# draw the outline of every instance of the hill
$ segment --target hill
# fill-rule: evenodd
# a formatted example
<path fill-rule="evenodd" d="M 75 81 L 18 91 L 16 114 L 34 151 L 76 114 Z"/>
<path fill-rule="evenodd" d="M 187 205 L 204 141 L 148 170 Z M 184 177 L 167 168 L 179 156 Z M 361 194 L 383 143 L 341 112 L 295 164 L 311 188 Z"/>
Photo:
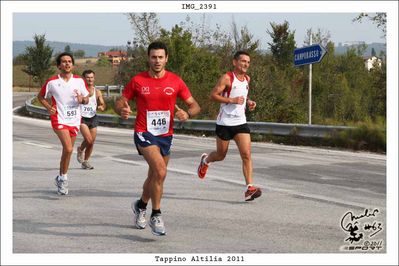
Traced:
<path fill-rule="evenodd" d="M 54 53 L 58 53 L 64 51 L 65 46 L 69 45 L 72 51 L 81 50 L 85 51 L 85 57 L 96 57 L 99 52 L 109 51 L 109 50 L 114 48 L 123 50 L 127 50 L 125 46 L 111 46 L 97 45 L 85 44 L 73 43 L 50 41 L 46 42 L 54 49 Z M 35 42 L 31 41 L 13 41 L 13 58 L 25 52 L 25 48 L 28 46 L 33 46 Z M 386 54 L 386 43 L 371 43 L 371 44 L 367 44 L 367 48 L 363 55 L 366 56 L 370 56 L 373 48 L 378 56 L 382 50 Z M 335 54 L 344 54 L 349 48 L 355 45 L 344 46 L 340 45 L 335 47 Z M 271 51 L 265 50 L 266 53 Z"/>
<path fill-rule="evenodd" d="M 370 43 L 372 44 L 367 44 L 366 43 L 367 47 L 363 55 L 366 56 L 371 56 L 372 51 L 373 47 L 375 51 L 377 56 L 379 56 L 381 51 L 383 51 L 386 55 L 386 44 L 384 43 Z M 335 47 L 335 53 L 338 54 L 342 54 L 346 53 L 349 48 L 357 47 L 355 46 L 357 45 L 341 46 L 340 45 Z"/>
<path fill-rule="evenodd" d="M 86 44 L 72 43 L 52 41 L 46 41 L 47 44 L 54 49 L 53 53 L 63 52 L 66 46 L 69 45 L 72 51 L 81 50 L 85 51 L 85 57 L 97 57 L 97 54 L 100 52 L 108 51 L 113 48 L 124 50 L 126 50 L 126 46 L 112 46 L 96 45 Z M 13 41 L 13 58 L 25 52 L 26 46 L 34 46 L 34 41 Z"/>

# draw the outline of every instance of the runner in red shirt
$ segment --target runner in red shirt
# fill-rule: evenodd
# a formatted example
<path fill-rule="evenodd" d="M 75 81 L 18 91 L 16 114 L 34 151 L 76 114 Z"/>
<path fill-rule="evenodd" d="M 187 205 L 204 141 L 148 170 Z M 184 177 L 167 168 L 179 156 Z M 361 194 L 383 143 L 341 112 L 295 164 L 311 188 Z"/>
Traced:
<path fill-rule="evenodd" d="M 164 69 L 168 59 L 168 53 L 166 45 L 161 42 L 152 42 L 148 48 L 148 55 L 149 71 L 140 73 L 131 79 L 124 89 L 122 96 L 115 103 L 115 110 L 123 119 L 127 119 L 130 115 L 131 111 L 128 101 L 134 99 L 136 103 L 137 114 L 135 126 L 134 139 L 136 147 L 140 155 L 142 155 L 149 165 L 148 176 L 144 183 L 142 195 L 139 200 L 132 202 L 132 207 L 135 226 L 140 229 L 144 229 L 146 225 L 146 221 L 145 217 L 147 204 L 151 198 L 152 212 L 149 224 L 154 235 L 167 235 L 161 213 L 161 201 L 163 190 L 163 185 L 167 172 L 167 168 L 173 136 L 173 128 L 174 114 L 181 121 L 185 121 L 189 118 L 196 115 L 200 112 L 200 107 L 181 78 L 175 74 Z M 178 96 L 188 107 L 187 112 L 179 108 L 175 103 Z"/>
<path fill-rule="evenodd" d="M 60 71 L 59 75 L 49 78 L 43 86 L 37 97 L 43 106 L 47 109 L 50 114 L 51 123 L 54 131 L 60 140 L 63 148 L 61 157 L 59 174 L 55 179 L 58 195 L 68 195 L 68 187 L 67 174 L 75 140 L 79 129 L 81 119 L 80 104 L 86 104 L 89 102 L 88 91 L 85 82 L 80 76 L 74 75 L 72 72 L 74 64 L 74 60 L 71 54 L 64 52 L 59 55 L 56 59 L 57 66 Z M 51 96 L 51 104 L 46 100 Z"/>

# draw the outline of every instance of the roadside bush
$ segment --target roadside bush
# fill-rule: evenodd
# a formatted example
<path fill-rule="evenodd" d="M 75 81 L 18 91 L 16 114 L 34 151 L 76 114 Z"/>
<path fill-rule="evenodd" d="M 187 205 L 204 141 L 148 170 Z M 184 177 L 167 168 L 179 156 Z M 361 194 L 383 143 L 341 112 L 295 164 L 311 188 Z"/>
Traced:
<path fill-rule="evenodd" d="M 365 150 L 377 152 L 386 152 L 386 126 L 376 123 L 367 122 L 363 122 L 356 125 L 355 129 L 340 132 L 332 138 L 332 143 L 335 146 L 347 148 L 355 150 Z"/>

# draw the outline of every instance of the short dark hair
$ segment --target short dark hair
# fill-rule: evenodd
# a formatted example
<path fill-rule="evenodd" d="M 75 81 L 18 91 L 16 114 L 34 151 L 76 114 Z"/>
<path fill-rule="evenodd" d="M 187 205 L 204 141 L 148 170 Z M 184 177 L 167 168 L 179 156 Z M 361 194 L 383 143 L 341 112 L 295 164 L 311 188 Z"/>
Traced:
<path fill-rule="evenodd" d="M 235 60 L 238 60 L 241 55 L 243 55 L 250 56 L 248 52 L 241 50 L 240 50 L 236 52 L 233 57 Z"/>
<path fill-rule="evenodd" d="M 61 58 L 64 56 L 70 56 L 72 60 L 73 66 L 74 64 L 74 58 L 72 54 L 68 52 L 64 52 L 60 54 L 59 54 L 56 59 L 57 68 L 61 63 Z"/>
<path fill-rule="evenodd" d="M 85 75 L 93 73 L 94 75 L 95 73 L 93 70 L 89 69 L 88 70 L 84 70 L 82 73 L 82 77 L 85 77 Z"/>
<path fill-rule="evenodd" d="M 165 52 L 166 57 L 168 54 L 168 52 L 166 44 L 160 41 L 154 41 L 156 42 L 152 42 L 148 47 L 148 48 L 147 52 L 149 56 L 151 50 L 154 50 L 163 49 Z"/>

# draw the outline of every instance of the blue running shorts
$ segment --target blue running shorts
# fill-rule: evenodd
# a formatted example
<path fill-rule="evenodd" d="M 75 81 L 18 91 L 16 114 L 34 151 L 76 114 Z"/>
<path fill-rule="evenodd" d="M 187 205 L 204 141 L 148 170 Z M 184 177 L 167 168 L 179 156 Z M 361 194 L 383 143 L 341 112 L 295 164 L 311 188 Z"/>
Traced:
<path fill-rule="evenodd" d="M 170 149 L 172 145 L 173 136 L 155 136 L 149 132 L 135 132 L 134 135 L 134 142 L 138 151 L 139 155 L 143 155 L 139 152 L 138 146 L 143 147 L 147 147 L 153 145 L 157 145 L 160 149 L 162 157 L 163 156 L 169 156 L 170 154 Z"/>

